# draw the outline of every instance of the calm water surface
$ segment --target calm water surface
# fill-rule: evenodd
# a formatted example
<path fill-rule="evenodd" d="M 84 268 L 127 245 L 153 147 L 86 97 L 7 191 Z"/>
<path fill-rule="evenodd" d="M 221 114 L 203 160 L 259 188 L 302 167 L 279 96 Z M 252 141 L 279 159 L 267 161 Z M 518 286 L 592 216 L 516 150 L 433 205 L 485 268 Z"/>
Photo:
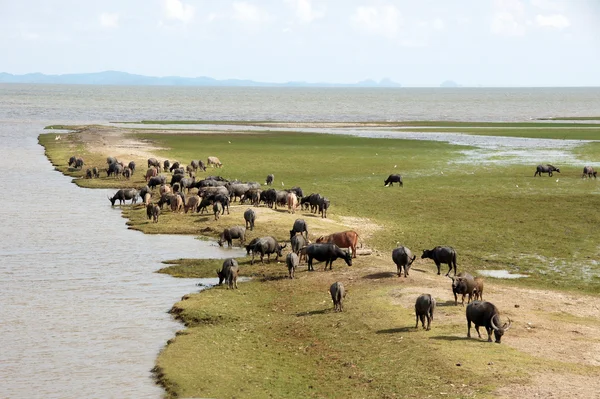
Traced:
<path fill-rule="evenodd" d="M 105 190 L 81 189 L 70 183 L 70 179 L 53 170 L 36 140 L 45 125 L 63 123 L 101 123 L 147 119 L 265 120 L 312 121 L 417 120 L 527 120 L 538 117 L 573 115 L 598 115 L 600 108 L 600 89 L 284 89 L 262 88 L 200 88 L 0 85 L 0 155 L 4 188 L 0 193 L 0 339 L 0 398 L 160 398 L 163 391 L 152 382 L 150 371 L 158 352 L 180 326 L 165 312 L 185 293 L 196 291 L 198 280 L 176 279 L 154 273 L 165 259 L 192 257 L 218 257 L 237 256 L 240 252 L 223 250 L 189 237 L 144 235 L 127 229 L 119 210 L 110 208 Z"/>

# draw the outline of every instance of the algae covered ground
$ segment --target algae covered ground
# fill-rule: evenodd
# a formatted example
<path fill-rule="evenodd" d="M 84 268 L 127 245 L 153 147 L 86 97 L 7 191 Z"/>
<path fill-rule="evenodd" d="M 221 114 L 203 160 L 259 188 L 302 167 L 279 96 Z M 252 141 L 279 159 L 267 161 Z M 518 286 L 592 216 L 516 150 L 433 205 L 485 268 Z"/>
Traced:
<path fill-rule="evenodd" d="M 360 138 L 351 136 L 285 132 L 205 133 L 144 132 L 98 127 L 92 132 L 84 128 L 54 141 L 54 134 L 39 137 L 56 168 L 77 178 L 84 172 L 66 168 L 69 155 L 83 155 L 88 165 L 102 165 L 107 155 L 136 160 L 143 172 L 146 154 L 185 163 L 217 155 L 225 167 L 206 171 L 232 179 L 263 182 L 268 173 L 275 174 L 275 188 L 302 187 L 305 193 L 317 192 L 330 198 L 332 206 L 327 220 L 302 211 L 298 215 L 258 207 L 257 229 L 247 237 L 272 235 L 284 242 L 295 217 L 307 220 L 312 239 L 323 233 L 352 228 L 359 232 L 363 245 L 374 250 L 371 256 L 359 256 L 350 268 L 338 259 L 332 271 L 307 272 L 303 263 L 295 280 L 289 280 L 283 263 L 249 265 L 249 258 L 239 258 L 242 276 L 254 277 L 234 291 L 218 288 L 187 296 L 172 310 L 187 326 L 158 356 L 156 372 L 170 397 L 492 397 L 502 391 L 506 397 L 517 397 L 543 373 L 554 373 L 566 388 L 571 380 L 598 376 L 598 359 L 584 355 L 600 350 L 600 326 L 592 303 L 599 290 L 599 247 L 597 236 L 600 182 L 581 178 L 582 164 L 560 165 L 560 175 L 533 178 L 536 165 L 513 163 L 487 165 L 468 162 L 466 147 L 428 141 Z M 531 276 L 511 283 L 488 280 L 484 298 L 497 304 L 503 314 L 515 322 L 500 346 L 467 338 L 463 307 L 455 307 L 447 278 L 435 275 L 433 262 L 417 259 L 409 278 L 397 278 L 389 255 L 398 242 L 411 248 L 419 257 L 421 250 L 439 245 L 452 245 L 458 253 L 459 270 L 475 274 L 484 269 L 502 269 Z M 181 233 L 215 237 L 224 227 L 243 224 L 242 212 L 248 207 L 236 205 L 216 222 L 212 216 L 164 212 L 158 224 L 148 223 L 142 207 L 122 207 L 131 227 L 149 233 Z M 422 292 L 431 292 L 439 303 L 432 331 L 414 330 L 414 300 Z M 177 260 L 160 271 L 183 277 L 214 277 L 218 260 Z M 348 289 L 346 312 L 334 314 L 327 289 L 333 281 L 342 281 Z M 86 187 L 140 187 L 145 183 L 139 171 L 132 181 L 109 179 L 76 180 Z M 574 156 L 596 160 L 600 154 L 597 143 L 582 144 L 572 150 Z M 402 173 L 405 187 L 384 187 L 383 181 L 390 173 Z M 110 140 L 127 140 L 140 146 L 136 152 L 117 146 Z M 98 137 L 105 137 L 107 145 L 94 145 Z M 560 352 L 565 346 L 574 358 Z"/>

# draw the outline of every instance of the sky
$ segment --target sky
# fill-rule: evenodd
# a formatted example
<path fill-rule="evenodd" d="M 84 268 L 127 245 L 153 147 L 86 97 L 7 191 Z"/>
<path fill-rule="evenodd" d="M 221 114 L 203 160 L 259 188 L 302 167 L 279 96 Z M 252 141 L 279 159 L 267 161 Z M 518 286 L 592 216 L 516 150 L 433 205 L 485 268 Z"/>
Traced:
<path fill-rule="evenodd" d="M 81 73 L 114 70 L 151 76 L 207 76 L 219 79 L 248 79 L 265 82 L 305 81 L 310 82 L 353 83 L 366 79 L 388 78 L 405 86 L 438 86 L 448 79 L 464 86 L 600 86 L 600 0 L 250 0 L 105 0 L 92 2 L 77 0 L 0 0 L 0 72 L 19 74 L 38 72 L 49 74 Z"/>

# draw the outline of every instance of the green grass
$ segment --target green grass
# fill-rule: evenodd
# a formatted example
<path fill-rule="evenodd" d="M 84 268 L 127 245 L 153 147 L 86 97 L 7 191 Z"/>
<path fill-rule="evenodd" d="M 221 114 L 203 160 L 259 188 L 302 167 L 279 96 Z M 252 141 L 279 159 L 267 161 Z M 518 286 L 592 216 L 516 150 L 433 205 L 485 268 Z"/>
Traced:
<path fill-rule="evenodd" d="M 423 129 L 423 128 L 410 129 L 409 132 L 421 132 L 425 133 L 432 132 L 438 132 L 461 133 L 474 135 L 491 136 L 517 137 L 536 138 L 562 139 L 581 140 L 600 140 L 600 126 L 598 125 L 594 128 L 574 128 L 572 124 L 570 127 L 520 128 L 504 128 L 500 127 L 480 128 L 447 128 L 449 127 Z M 408 129 L 402 129 L 398 131 L 405 131 Z"/>
<path fill-rule="evenodd" d="M 538 120 L 560 120 L 581 121 L 586 121 L 591 120 L 596 121 L 600 121 L 600 116 L 588 116 L 572 117 L 574 116 L 568 117 L 563 117 L 565 116 L 561 117 L 557 117 L 543 118 L 538 118 Z"/>

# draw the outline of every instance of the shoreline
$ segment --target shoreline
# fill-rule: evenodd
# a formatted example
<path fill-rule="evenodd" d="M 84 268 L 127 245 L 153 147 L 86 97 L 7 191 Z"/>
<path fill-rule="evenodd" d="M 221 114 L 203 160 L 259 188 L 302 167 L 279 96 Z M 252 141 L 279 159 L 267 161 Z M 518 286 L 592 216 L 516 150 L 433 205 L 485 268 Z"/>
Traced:
<path fill-rule="evenodd" d="M 354 286 L 351 296 L 352 300 L 348 305 L 357 307 L 366 306 L 366 310 L 371 306 L 383 307 L 386 311 L 391 313 L 408 325 L 414 322 L 414 316 L 411 317 L 412 295 L 421 290 L 429 290 L 437 297 L 448 297 L 448 289 L 446 281 L 438 287 L 439 278 L 432 274 L 432 264 L 420 260 L 414 267 L 412 274 L 418 276 L 401 281 L 399 288 L 392 284 L 398 282 L 397 278 L 390 278 L 391 271 L 386 250 L 385 254 L 377 251 L 374 256 L 359 260 L 364 264 L 357 268 L 349 268 L 337 261 L 333 275 Z M 582 371 L 571 362 L 549 353 L 559 347 L 553 344 L 545 345 L 534 344 L 539 337 L 528 337 L 529 334 L 537 335 L 535 330 L 538 324 L 543 325 L 553 318 L 558 318 L 554 332 L 563 338 L 569 336 L 563 329 L 564 320 L 567 316 L 559 316 L 562 311 L 559 303 L 563 301 L 581 305 L 594 297 L 590 295 L 585 295 L 555 291 L 550 291 L 550 295 L 544 295 L 545 290 L 518 287 L 507 282 L 503 283 L 497 283 L 491 279 L 486 280 L 487 287 L 494 296 L 512 296 L 519 299 L 502 299 L 501 303 L 507 311 L 506 314 L 511 317 L 522 317 L 515 308 L 510 309 L 511 303 L 517 301 L 521 304 L 520 309 L 531 309 L 536 306 L 528 297 L 534 295 L 543 298 L 545 304 L 552 307 L 553 311 L 543 315 L 533 314 L 528 314 L 533 323 L 529 322 L 534 328 L 521 327 L 518 332 L 509 334 L 503 342 L 503 348 L 496 349 L 492 352 L 501 357 L 502 349 L 510 345 L 509 351 L 518 358 L 520 364 L 536 364 L 543 367 L 536 359 L 552 359 L 548 361 L 552 367 L 563 362 L 570 365 L 567 369 L 572 373 L 567 373 L 555 383 L 553 388 L 558 390 L 566 388 L 558 386 L 560 382 L 569 386 L 569 381 L 575 376 L 579 375 Z M 159 360 L 156 366 L 157 373 L 161 376 L 167 395 L 181 394 L 181 387 L 173 380 L 172 371 L 170 375 L 168 369 L 159 365 L 160 359 L 164 359 L 170 352 L 180 350 L 174 348 L 182 345 L 177 342 L 187 339 L 190 335 L 201 334 L 213 335 L 205 330 L 216 327 L 219 332 L 224 333 L 220 327 L 229 328 L 234 326 L 235 319 L 240 317 L 236 315 L 235 309 L 220 310 L 209 300 L 225 300 L 228 291 L 219 289 L 209 293 L 205 292 L 192 294 L 179 303 L 174 305 L 173 309 L 189 324 L 186 330 L 169 341 L 159 356 Z M 308 304 L 314 309 L 314 301 L 310 298 L 314 293 L 315 285 L 319 288 L 319 292 L 326 292 L 326 288 L 320 277 L 314 274 L 310 275 L 304 275 L 293 283 L 299 283 L 294 286 L 284 278 L 287 272 L 282 265 L 275 271 L 268 265 L 249 268 L 246 259 L 245 263 L 241 263 L 242 270 L 247 269 L 256 277 L 244 291 L 250 291 L 255 299 L 263 299 L 269 294 L 285 292 L 291 288 L 300 289 L 302 294 L 302 303 L 296 303 L 293 298 L 288 298 L 280 305 L 282 309 L 270 311 L 272 316 L 282 320 L 286 320 L 286 312 L 296 310 L 298 314 L 302 314 L 302 306 Z M 467 371 L 482 376 L 481 372 L 476 372 L 475 367 L 467 366 L 459 374 L 463 381 L 472 381 L 467 384 L 468 388 L 463 387 L 457 390 L 452 394 L 463 395 L 479 392 L 490 392 L 488 384 L 495 385 L 486 378 L 484 384 L 473 382 L 473 379 L 467 376 Z M 434 328 L 439 328 L 444 332 L 450 333 L 450 337 L 456 335 L 453 318 L 459 316 L 463 309 L 447 308 L 443 307 L 441 316 L 435 321 Z M 506 364 L 510 371 L 507 375 L 500 373 L 506 395 L 506 387 L 510 387 L 507 397 L 517 397 L 517 392 L 525 392 L 525 385 L 519 382 L 512 374 L 518 370 L 526 370 L 519 365 L 516 370 Z M 119 141 L 119 134 L 115 133 L 117 147 L 110 147 L 107 140 L 102 146 L 91 147 L 96 151 L 100 148 L 122 148 L 124 155 L 135 156 L 153 153 L 146 153 L 147 149 L 138 148 L 128 149 L 130 143 Z M 589 314 L 594 314 L 593 309 L 589 307 L 577 310 L 575 306 L 568 306 L 569 314 L 578 314 L 580 319 L 567 318 L 569 322 L 581 323 L 585 325 L 589 322 L 587 318 Z M 313 312 L 321 312 L 320 308 L 325 310 L 321 313 L 316 313 L 309 318 L 320 320 L 310 322 L 328 325 L 327 317 L 331 316 L 328 310 L 330 304 L 322 304 Z M 393 338 L 395 333 L 399 333 L 412 343 L 418 345 L 423 333 L 410 334 L 401 329 L 391 335 L 387 332 L 389 338 L 393 339 L 398 344 L 402 343 L 397 338 Z M 359 386 L 352 386 L 360 392 L 371 392 L 368 386 L 373 384 L 366 380 L 380 380 L 376 378 L 366 377 L 359 374 L 356 377 L 361 381 Z M 589 366 L 598 366 L 590 359 L 586 360 L 585 356 L 581 355 L 581 348 L 574 347 L 570 348 L 573 352 L 573 361 L 578 362 L 582 360 Z M 344 348 L 315 333 L 315 337 L 321 337 L 315 342 L 325 339 L 328 348 L 339 354 L 346 353 Z M 476 359 L 479 348 L 475 347 L 477 340 L 473 340 L 468 350 L 474 357 L 467 356 L 470 362 L 479 363 Z M 213 273 L 214 265 L 208 265 L 209 262 L 191 260 L 192 265 L 196 268 L 206 263 L 206 273 Z M 368 325 L 380 325 L 381 321 L 374 319 L 368 318 L 367 328 L 363 327 L 358 329 L 367 332 L 373 330 Z M 349 328 L 348 321 L 335 314 L 335 319 L 344 331 Z M 453 359 L 457 354 L 450 348 L 432 348 L 448 355 Z M 253 329 L 266 338 L 270 337 L 270 333 L 261 329 L 259 325 L 253 325 Z M 199 317 L 194 304 L 210 310 L 202 313 L 205 317 Z M 335 362 L 325 361 L 325 363 L 337 370 L 340 366 Z M 370 364 L 368 354 L 363 354 L 363 360 L 359 363 Z M 369 301 L 355 297 L 360 293 L 366 295 Z M 265 292 L 256 292 L 262 290 L 256 287 L 264 283 L 268 286 L 263 288 Z M 388 298 L 390 294 L 391 303 L 381 302 L 382 297 Z M 278 230 L 289 224 L 288 219 L 281 226 L 275 225 Z M 326 296 L 321 294 L 319 298 L 325 302 L 330 301 Z M 304 382 L 292 384 L 298 389 Z M 342 219 L 337 221 L 340 228 L 344 225 Z M 358 227 L 364 226 L 365 221 L 358 221 Z M 228 361 L 236 363 L 231 356 L 227 355 Z M 499 364 L 505 365 L 503 360 L 494 360 Z M 385 390 L 385 384 L 382 380 L 379 384 L 383 384 L 380 388 Z M 46 156 L 51 160 L 46 145 Z M 395 358 L 397 354 L 388 353 L 389 356 Z M 363 365 L 361 369 L 363 374 L 367 372 Z M 239 334 L 248 335 L 241 330 L 238 330 Z M 239 294 L 233 301 L 240 301 Z M 219 314 L 223 315 L 220 319 L 214 317 Z M 373 278 L 364 278 L 365 273 Z M 56 168 L 60 167 L 60 163 L 54 164 Z M 231 382 L 236 388 L 238 383 Z M 463 336 L 465 332 L 461 332 L 458 336 Z M 323 274 L 322 270 L 314 273 Z M 160 152 L 165 150 L 156 147 Z M 74 142 L 76 149 L 79 144 Z M 219 231 L 216 227 L 212 232 Z M 129 213 L 126 217 L 133 217 Z M 211 309 L 217 313 L 210 313 Z M 298 363 L 301 368 L 306 367 Z M 430 355 L 434 353 L 427 350 Z M 307 316 L 295 316 L 305 318 Z M 597 331 L 597 325 L 593 328 Z M 386 328 L 380 328 L 381 332 Z M 344 358 L 348 355 L 340 355 Z M 345 366 L 340 367 L 344 371 Z M 342 217 L 339 215 L 331 217 Z M 591 383 L 590 389 L 594 387 Z M 369 283 L 375 284 L 372 287 Z M 548 325 L 542 328 L 547 329 Z M 558 301 L 556 297 L 561 297 Z M 337 375 L 337 371 L 332 374 Z M 300 390 L 296 392 L 306 392 Z M 371 292 L 374 288 L 375 293 Z M 579 361 L 576 360 L 579 355 Z M 555 337 L 552 342 L 556 341 Z M 365 383 L 367 387 L 363 387 Z"/>

